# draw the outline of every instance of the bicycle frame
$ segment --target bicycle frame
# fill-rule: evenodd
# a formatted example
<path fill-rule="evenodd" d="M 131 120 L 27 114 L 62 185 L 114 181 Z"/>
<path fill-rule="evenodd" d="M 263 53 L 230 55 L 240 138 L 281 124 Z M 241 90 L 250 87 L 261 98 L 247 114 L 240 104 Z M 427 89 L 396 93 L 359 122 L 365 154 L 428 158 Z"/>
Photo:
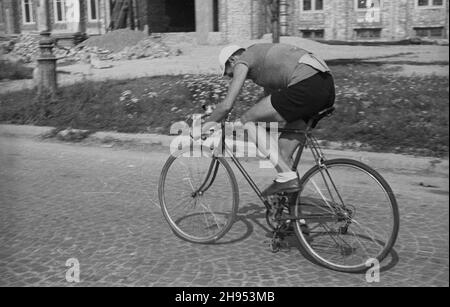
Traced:
<path fill-rule="evenodd" d="M 305 144 L 299 144 L 292 168 L 293 171 L 297 172 L 297 168 L 303 153 L 304 148 L 309 146 L 313 155 L 315 161 L 317 165 L 321 166 L 324 158 L 321 150 L 317 141 L 311 133 L 311 125 L 308 124 L 307 128 L 305 130 L 295 129 L 286 129 L 284 128 L 278 129 L 279 132 L 301 134 L 305 136 Z M 239 160 L 233 152 L 233 150 L 229 148 L 225 141 L 225 124 L 224 120 L 221 124 L 221 140 L 219 150 L 223 157 L 227 153 L 236 166 L 265 206 L 268 211 L 271 207 L 267 198 L 263 196 L 261 191 L 254 181 L 242 165 Z M 216 154 L 214 154 L 206 176 L 204 181 L 194 194 L 201 194 L 211 186 L 215 179 L 219 165 Z"/>

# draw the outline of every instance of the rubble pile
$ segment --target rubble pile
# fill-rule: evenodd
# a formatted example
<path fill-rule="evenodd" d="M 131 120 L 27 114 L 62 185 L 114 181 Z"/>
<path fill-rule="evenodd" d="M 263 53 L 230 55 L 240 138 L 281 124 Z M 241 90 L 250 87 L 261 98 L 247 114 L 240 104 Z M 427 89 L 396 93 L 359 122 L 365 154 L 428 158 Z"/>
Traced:
<path fill-rule="evenodd" d="M 108 50 L 112 53 L 116 53 L 121 51 L 127 47 L 133 46 L 137 44 L 142 40 L 148 38 L 147 34 L 141 31 L 134 31 L 127 29 L 119 29 L 97 36 L 92 36 L 77 46 L 82 47 L 93 47 L 105 50 Z"/>
<path fill-rule="evenodd" d="M 38 58 L 40 53 L 39 48 L 39 43 L 40 37 L 36 35 L 25 34 L 21 34 L 16 38 L 12 40 L 8 41 L 10 48 L 9 53 L 5 52 L 7 59 L 14 62 L 16 61 L 20 61 L 25 63 L 29 63 L 33 62 Z M 66 56 L 68 50 L 63 48 L 54 48 L 53 53 L 54 51 L 55 56 L 59 58 Z"/>
<path fill-rule="evenodd" d="M 10 53 L 13 50 L 14 46 L 14 42 L 11 40 L 5 39 L 1 37 L 0 38 L 0 56 L 6 54 Z"/>
<path fill-rule="evenodd" d="M 181 54 L 181 50 L 172 50 L 161 41 L 153 38 L 148 38 L 138 42 L 135 46 L 128 46 L 117 52 L 113 52 L 109 50 L 94 46 L 89 47 L 87 46 L 78 46 L 69 51 L 65 60 L 88 62 L 92 58 L 97 58 L 101 60 L 110 60 L 114 61 L 125 60 L 131 60 L 143 58 L 159 58 L 171 56 L 176 56 Z"/>
<path fill-rule="evenodd" d="M 8 55 L 12 58 L 16 58 L 26 63 L 29 63 L 33 61 L 38 57 L 39 51 L 38 44 L 38 40 L 36 37 L 29 34 L 20 34 L 16 39 L 12 41 L 13 47 L 11 51 Z"/>
<path fill-rule="evenodd" d="M 167 57 L 173 55 L 177 56 L 181 54 L 181 51 L 179 49 L 175 50 L 172 50 L 166 45 L 161 41 L 153 38 L 149 38 L 142 40 L 134 46 L 124 48 L 124 50 L 118 53 L 112 55 L 114 60 L 134 59 L 145 58 L 156 58 Z"/>
<path fill-rule="evenodd" d="M 125 29 L 109 32 L 100 36 L 93 36 L 80 44 L 72 48 L 66 48 L 62 47 L 57 44 L 54 49 L 54 55 L 60 59 L 59 63 L 76 62 L 88 63 L 93 59 L 102 61 L 109 60 L 113 61 L 138 59 L 143 58 L 159 58 L 171 56 L 176 56 L 182 54 L 179 49 L 174 50 L 167 46 L 160 37 L 150 37 L 143 32 L 137 31 L 133 31 Z M 34 62 L 39 55 L 39 36 L 24 34 L 19 36 L 13 42 L 13 48 L 8 54 L 9 58 L 18 60 L 27 63 Z"/>

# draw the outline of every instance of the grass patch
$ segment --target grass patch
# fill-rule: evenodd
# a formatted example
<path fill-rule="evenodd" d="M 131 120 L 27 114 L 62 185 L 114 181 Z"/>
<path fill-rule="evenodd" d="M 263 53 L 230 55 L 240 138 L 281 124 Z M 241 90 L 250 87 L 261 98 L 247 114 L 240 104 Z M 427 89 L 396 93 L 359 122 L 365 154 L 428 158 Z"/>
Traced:
<path fill-rule="evenodd" d="M 215 76 L 195 75 L 184 76 L 163 76 L 121 81 L 93 82 L 82 83 L 60 89 L 56 97 L 46 96 L 36 97 L 36 92 L 32 90 L 0 95 L 0 123 L 31 124 L 64 128 L 69 127 L 94 131 L 105 130 L 123 132 L 169 133 L 170 125 L 178 121 L 186 121 L 194 113 L 203 113 L 202 105 L 220 102 L 225 97 L 229 81 Z M 319 124 L 316 134 L 319 138 L 330 141 L 353 142 L 363 143 L 374 151 L 385 151 L 433 156 L 447 156 L 449 143 L 448 124 L 449 103 L 448 99 L 449 89 L 448 77 L 429 76 L 395 77 L 384 74 L 377 74 L 379 67 L 371 65 L 356 64 L 354 65 L 338 65 L 333 67 L 337 90 L 336 113 Z M 236 119 L 263 96 L 262 89 L 248 81 L 233 109 L 231 120 Z"/>
<path fill-rule="evenodd" d="M 19 63 L 13 63 L 8 61 L 2 60 L 0 60 L 0 80 L 13 80 L 28 79 L 32 79 L 33 77 L 33 70 L 32 68 L 23 66 L 23 64 Z"/>
<path fill-rule="evenodd" d="M 336 81 L 338 110 L 335 115 L 321 125 L 319 133 L 323 138 L 334 141 L 356 141 L 368 144 L 376 150 L 412 153 L 424 155 L 448 155 L 449 135 L 449 82 L 448 77 L 427 76 L 415 77 L 394 77 L 387 75 L 369 74 L 364 66 L 334 67 Z"/>

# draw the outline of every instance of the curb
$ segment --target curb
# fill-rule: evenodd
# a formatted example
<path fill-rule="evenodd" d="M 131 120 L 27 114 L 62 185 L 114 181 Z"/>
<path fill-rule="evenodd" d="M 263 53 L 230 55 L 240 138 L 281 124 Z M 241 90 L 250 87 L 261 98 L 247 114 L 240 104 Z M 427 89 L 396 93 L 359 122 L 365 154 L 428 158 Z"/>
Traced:
<path fill-rule="evenodd" d="M 386 169 L 400 171 L 408 171 L 434 173 L 441 175 L 448 176 L 449 172 L 449 160 L 445 159 L 430 157 L 419 157 L 389 153 L 382 153 L 348 150 L 341 150 L 335 147 L 324 147 L 327 158 L 349 158 L 357 160 L 369 165 L 377 169 Z M 172 142 L 177 136 L 153 134 L 134 134 L 111 132 L 97 132 L 91 135 L 85 140 L 96 142 L 112 142 L 116 141 L 147 145 L 157 145 L 165 147 L 169 147 Z M 25 125 L 20 125 L 0 124 L 0 136 L 26 138 L 38 138 L 52 131 L 54 127 L 41 127 Z M 243 151 L 246 145 L 241 142 L 236 142 L 236 147 L 238 151 Z M 305 159 L 309 161 L 313 160 L 308 150 L 305 154 Z M 250 148 L 255 145 L 250 143 Z"/>

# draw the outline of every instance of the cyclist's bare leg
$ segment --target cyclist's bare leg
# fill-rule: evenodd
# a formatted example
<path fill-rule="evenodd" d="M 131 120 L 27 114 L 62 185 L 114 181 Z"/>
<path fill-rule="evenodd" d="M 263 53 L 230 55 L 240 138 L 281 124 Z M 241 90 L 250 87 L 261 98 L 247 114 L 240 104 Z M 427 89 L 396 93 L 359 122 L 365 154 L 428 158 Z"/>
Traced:
<path fill-rule="evenodd" d="M 305 140 L 304 134 L 290 133 L 283 132 L 280 136 L 278 141 L 280 154 L 281 159 L 285 161 L 292 167 L 294 162 L 293 157 L 294 152 L 299 144 L 304 144 Z M 302 130 L 306 129 L 306 123 L 301 119 L 296 121 L 288 123 L 283 128 L 290 129 L 295 129 Z"/>
<path fill-rule="evenodd" d="M 255 105 L 242 116 L 240 120 L 246 127 L 249 137 L 253 141 L 257 144 L 258 150 L 266 156 L 268 156 L 270 160 L 275 167 L 278 173 L 290 172 L 292 163 L 288 163 L 289 160 L 286 160 L 279 156 L 278 142 L 269 135 L 263 127 L 256 125 L 252 125 L 252 123 L 263 122 L 269 123 L 272 122 L 280 122 L 284 123 L 284 119 L 282 117 L 273 107 L 271 103 L 270 96 L 267 96 Z M 280 150 L 284 153 L 289 150 L 290 146 L 287 147 L 289 148 Z M 286 142 L 283 142 L 283 146 L 290 145 Z M 267 140 L 271 141 L 271 143 L 267 144 Z"/>

